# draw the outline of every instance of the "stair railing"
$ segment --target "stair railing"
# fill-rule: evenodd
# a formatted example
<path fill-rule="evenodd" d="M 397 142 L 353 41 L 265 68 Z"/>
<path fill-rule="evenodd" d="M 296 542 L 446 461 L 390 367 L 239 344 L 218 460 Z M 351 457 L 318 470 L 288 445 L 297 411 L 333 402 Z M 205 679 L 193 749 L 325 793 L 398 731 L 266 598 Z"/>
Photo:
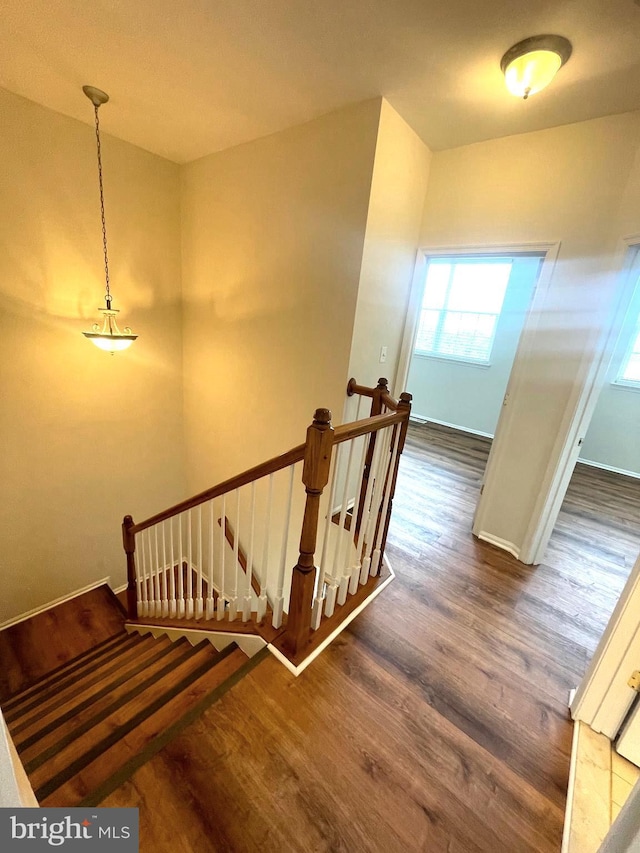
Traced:
<path fill-rule="evenodd" d="M 299 658 L 324 620 L 339 618 L 341 606 L 379 573 L 384 552 L 400 458 L 404 445 L 411 407 L 411 395 L 403 393 L 398 401 L 391 397 L 385 378 L 374 388 L 359 385 L 351 379 L 346 393 L 359 397 L 357 419 L 364 400 L 372 398 L 369 416 L 334 428 L 329 409 L 317 409 L 304 444 L 138 523 L 126 515 L 122 527 L 128 574 L 127 602 L 130 619 L 210 623 L 253 621 L 258 626 L 269 620 L 273 629 L 284 629 L 284 647 L 288 655 Z M 294 482 L 301 462 L 301 480 L 305 487 L 304 511 Z M 298 552 L 297 563 L 290 569 L 292 547 Z M 298 548 L 291 538 L 296 529 L 301 529 Z M 300 526 L 294 527 L 296 513 L 302 515 Z"/>

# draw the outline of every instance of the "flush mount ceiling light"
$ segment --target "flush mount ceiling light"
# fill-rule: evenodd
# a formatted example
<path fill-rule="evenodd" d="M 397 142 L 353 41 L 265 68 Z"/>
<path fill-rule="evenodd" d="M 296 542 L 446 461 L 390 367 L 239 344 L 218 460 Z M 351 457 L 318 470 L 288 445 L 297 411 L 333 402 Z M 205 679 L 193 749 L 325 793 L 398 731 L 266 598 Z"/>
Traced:
<path fill-rule="evenodd" d="M 501 68 L 504 74 L 507 88 L 513 95 L 526 99 L 549 85 L 562 65 L 566 63 L 572 52 L 572 45 L 566 38 L 556 35 L 539 35 L 524 39 L 511 47 L 502 57 Z"/>
<path fill-rule="evenodd" d="M 126 326 L 121 333 L 116 321 L 118 310 L 112 308 L 112 299 L 110 288 L 104 199 L 100 136 L 98 111 L 100 106 L 109 100 L 109 96 L 104 92 L 92 86 L 87 85 L 82 87 L 84 93 L 94 105 L 96 142 L 102 230 L 106 291 L 105 296 L 106 308 L 98 308 L 102 315 L 102 322 L 94 324 L 91 331 L 83 332 L 84 336 L 101 349 L 113 353 L 128 348 L 138 336 L 131 333 L 131 329 Z"/>

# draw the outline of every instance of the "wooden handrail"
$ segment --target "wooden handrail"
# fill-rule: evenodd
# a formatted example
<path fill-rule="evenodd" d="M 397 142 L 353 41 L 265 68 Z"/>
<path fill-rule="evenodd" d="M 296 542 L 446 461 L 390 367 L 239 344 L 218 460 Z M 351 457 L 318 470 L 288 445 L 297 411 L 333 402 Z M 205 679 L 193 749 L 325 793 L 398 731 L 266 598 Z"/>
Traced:
<path fill-rule="evenodd" d="M 390 394 L 388 390 L 388 381 L 385 377 L 378 380 L 378 386 L 374 388 L 366 386 L 359 385 L 353 377 L 348 381 L 347 390 L 347 395 L 350 396 L 356 395 L 369 397 L 374 399 L 379 398 L 380 402 L 393 411 L 397 411 L 399 407 L 399 401 L 395 400 Z M 372 410 L 371 415 L 377 414 Z"/>
<path fill-rule="evenodd" d="M 403 411 L 378 415 L 336 427 L 334 433 L 334 445 L 370 433 L 376 432 L 381 429 L 401 422 L 406 419 L 406 415 Z"/>
<path fill-rule="evenodd" d="M 305 451 L 305 444 L 301 444 L 281 455 L 271 459 L 177 504 L 141 522 L 132 525 L 129 529 L 131 534 L 135 534 L 141 531 L 215 498 L 283 469 L 304 459 Z"/>

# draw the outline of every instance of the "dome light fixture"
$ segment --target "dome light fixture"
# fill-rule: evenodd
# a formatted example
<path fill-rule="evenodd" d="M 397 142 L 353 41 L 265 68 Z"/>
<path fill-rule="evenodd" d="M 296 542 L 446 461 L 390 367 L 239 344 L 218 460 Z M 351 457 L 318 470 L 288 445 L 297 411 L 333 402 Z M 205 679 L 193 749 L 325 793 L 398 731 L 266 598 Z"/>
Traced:
<path fill-rule="evenodd" d="M 567 62 L 572 52 L 572 45 L 566 38 L 556 35 L 539 35 L 527 38 L 512 46 L 502 57 L 501 68 L 504 74 L 507 88 L 513 95 L 526 99 L 531 95 L 537 93 L 550 84 L 559 69 Z"/>
<path fill-rule="evenodd" d="M 116 321 L 118 310 L 112 308 L 112 297 L 110 291 L 109 271 L 103 185 L 103 178 L 98 110 L 100 106 L 109 100 L 109 96 L 103 91 L 92 86 L 85 85 L 82 90 L 94 106 L 99 187 L 106 289 L 105 298 L 106 308 L 98 308 L 102 315 L 102 323 L 95 323 L 90 331 L 83 332 L 84 336 L 101 349 L 112 353 L 128 348 L 137 337 L 128 326 L 121 332 Z"/>

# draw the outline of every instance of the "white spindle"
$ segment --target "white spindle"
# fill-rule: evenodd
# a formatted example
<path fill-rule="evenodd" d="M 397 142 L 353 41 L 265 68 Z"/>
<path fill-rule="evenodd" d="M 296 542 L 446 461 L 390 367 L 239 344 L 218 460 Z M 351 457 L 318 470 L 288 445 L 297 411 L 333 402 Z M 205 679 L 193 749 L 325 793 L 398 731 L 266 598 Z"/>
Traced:
<path fill-rule="evenodd" d="M 186 578 L 187 582 L 186 599 L 186 618 L 191 619 L 194 613 L 193 588 L 193 542 L 192 515 L 191 508 L 187 512 L 187 567 Z"/>
<path fill-rule="evenodd" d="M 370 523 L 372 516 L 372 506 L 374 485 L 377 481 L 377 471 L 382 453 L 383 435 L 382 431 L 377 431 L 376 437 L 375 447 L 368 478 L 362 517 L 360 527 L 360 532 L 359 545 L 362 561 L 360 581 L 364 584 L 369 576 L 369 572 L 371 559 L 370 553 L 367 547 L 367 537 Z"/>
<path fill-rule="evenodd" d="M 354 440 L 350 440 L 349 445 L 346 473 L 344 482 L 338 528 L 334 552 L 332 576 L 339 581 L 338 602 L 342 606 L 346 600 L 349 577 L 346 573 L 349 539 L 345 530 L 345 523 L 349 493 L 349 484 L 354 454 Z"/>
<path fill-rule="evenodd" d="M 203 561 L 202 532 L 202 503 L 198 507 L 198 516 L 197 520 L 198 526 L 198 542 L 197 546 L 198 550 L 197 563 L 197 594 L 195 612 L 195 619 L 201 619 L 203 615 Z"/>
<path fill-rule="evenodd" d="M 285 574 L 292 501 L 294 475 L 295 465 L 291 465 L 288 491 L 282 540 L 281 554 L 277 582 L 276 595 L 274 601 L 273 615 L 272 624 L 274 628 L 279 628 L 282 623 L 283 606 L 284 596 L 284 578 Z"/>
<path fill-rule="evenodd" d="M 233 562 L 230 581 L 229 608 L 229 621 L 233 621 L 237 618 L 238 604 L 238 575 L 240 570 L 239 559 L 240 513 L 240 496 L 239 489 L 235 489 L 235 505 L 234 528 Z"/>
<path fill-rule="evenodd" d="M 371 505 L 369 513 L 365 535 L 365 553 L 369 560 L 369 574 L 373 576 L 375 569 L 373 561 L 374 538 L 380 515 L 381 504 L 388 467 L 390 459 L 389 446 L 393 427 L 385 428 L 380 438 L 381 452 L 377 460 L 375 481 Z"/>
<path fill-rule="evenodd" d="M 162 573 L 161 578 L 162 582 L 161 586 L 162 598 L 162 616 L 166 618 L 169 614 L 168 588 L 167 579 L 167 570 L 168 572 L 166 556 L 166 537 L 165 526 L 166 522 L 162 521 Z"/>
<path fill-rule="evenodd" d="M 148 597 L 146 575 L 145 533 L 143 530 L 139 537 L 140 551 L 140 560 L 137 566 L 137 576 L 141 574 L 140 583 L 140 591 L 138 595 L 138 616 L 148 617 Z"/>
<path fill-rule="evenodd" d="M 206 606 L 206 619 L 212 619 L 214 610 L 214 504 L 213 500 L 209 502 L 209 548 L 208 571 L 208 586 Z"/>
<path fill-rule="evenodd" d="M 356 486 L 350 530 L 353 549 L 359 555 L 358 546 L 358 535 L 356 529 L 356 525 L 357 513 L 361 498 L 362 490 L 364 486 L 364 470 L 366 459 L 367 444 L 366 437 L 363 436 L 360 462 L 358 468 L 358 476 L 356 482 Z M 362 570 L 362 560 L 360 556 L 351 568 L 349 586 L 349 593 L 353 595 L 357 591 L 358 585 Z"/>
<path fill-rule="evenodd" d="M 337 485 L 338 460 L 341 446 L 338 446 L 333 456 L 330 480 L 329 501 L 325 518 L 321 558 L 316 580 L 316 587 L 312 615 L 312 629 L 316 631 L 320 624 L 325 593 L 325 583 L 327 566 L 329 559 L 329 538 L 332 522 L 332 513 Z M 333 579 L 331 612 L 326 615 L 331 615 L 334 610 L 337 587 Z M 327 587 L 327 597 L 329 594 L 329 587 Z"/>
<path fill-rule="evenodd" d="M 220 588 L 218 592 L 217 607 L 217 620 L 223 620 L 225 613 L 225 603 L 226 587 L 225 566 L 226 534 L 226 495 L 222 495 L 221 504 L 221 519 L 220 556 L 220 563 L 221 579 Z"/>
<path fill-rule="evenodd" d="M 158 530 L 158 526 L 154 525 L 155 558 L 154 565 L 154 609 L 153 616 L 161 616 L 161 594 L 160 589 L 159 564 Z"/>
<path fill-rule="evenodd" d="M 391 484 L 389 477 L 392 473 L 394 469 L 398 453 L 400 434 L 400 425 L 398 425 L 393 438 L 393 447 L 389 459 L 388 465 L 383 479 L 386 485 L 380 518 L 380 522 L 375 540 L 375 545 L 372 556 L 370 572 L 372 576 L 378 575 L 381 553 L 381 547 L 384 531 L 390 498 Z"/>
<path fill-rule="evenodd" d="M 250 619 L 251 613 L 252 587 L 253 558 L 254 544 L 255 520 L 256 484 L 254 480 L 251 485 L 250 531 L 249 534 L 249 546 L 248 550 L 245 577 L 245 585 L 242 614 L 242 621 L 245 622 Z"/>
<path fill-rule="evenodd" d="M 183 536 L 183 514 L 179 514 L 178 517 L 179 530 L 178 579 L 178 615 L 181 619 L 185 614 L 184 587 L 184 559 Z"/>
<path fill-rule="evenodd" d="M 269 474 L 269 482 L 267 503 L 265 519 L 262 566 L 260 572 L 260 593 L 257 608 L 257 616 L 259 622 L 265 617 L 268 601 L 266 592 L 268 577 L 268 571 L 270 560 L 270 555 L 269 550 L 273 496 L 274 474 Z"/>
<path fill-rule="evenodd" d="M 169 518 L 170 542 L 170 554 L 169 569 L 170 591 L 169 612 L 170 618 L 175 618 L 177 614 L 176 589 L 176 578 L 174 536 L 174 518 Z"/>

